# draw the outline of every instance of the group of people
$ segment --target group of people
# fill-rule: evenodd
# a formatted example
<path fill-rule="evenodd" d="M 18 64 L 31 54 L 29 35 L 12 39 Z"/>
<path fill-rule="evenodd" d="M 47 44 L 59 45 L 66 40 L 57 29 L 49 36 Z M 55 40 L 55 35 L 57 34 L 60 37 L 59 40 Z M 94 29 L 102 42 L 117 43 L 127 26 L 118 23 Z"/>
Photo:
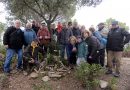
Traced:
<path fill-rule="evenodd" d="M 60 57 L 64 59 L 65 58 L 65 54 L 66 52 L 68 62 L 70 67 L 77 66 L 75 65 L 80 66 L 81 63 L 98 64 L 99 64 L 103 67 L 105 67 L 105 51 L 107 54 L 107 70 L 106 74 L 112 74 L 117 77 L 121 76 L 120 75 L 120 63 L 122 55 L 122 53 L 124 45 L 130 41 L 130 33 L 128 32 L 123 28 L 119 27 L 118 22 L 119 21 L 112 21 L 111 26 L 108 30 L 108 27 L 107 29 L 104 23 L 100 23 L 97 25 L 98 27 L 97 31 L 94 27 L 91 27 L 87 30 L 84 25 L 80 27 L 77 22 L 73 22 L 63 23 L 61 25 L 60 21 L 57 26 L 57 28 L 55 24 L 52 24 L 49 31 L 45 23 L 40 24 L 42 25 L 37 24 L 34 20 L 32 23 L 27 23 L 24 31 L 20 30 L 21 25 L 20 21 L 16 20 L 13 26 L 10 27 L 5 31 L 3 39 L 3 44 L 4 44 L 6 49 L 7 49 L 5 62 L 4 63 L 4 72 L 9 74 L 11 70 L 10 67 L 11 60 L 15 53 L 18 54 L 18 59 L 17 70 L 22 70 L 27 71 L 28 67 L 31 68 L 31 66 L 35 65 L 39 65 L 38 56 L 38 52 L 42 53 L 43 57 L 46 58 L 47 51 L 49 46 L 52 41 L 54 41 L 59 44 L 60 50 Z M 113 61 L 115 61 L 115 66 L 113 65 Z M 114 67 L 116 67 L 114 72 Z M 24 50 L 23 48 L 24 45 Z"/>

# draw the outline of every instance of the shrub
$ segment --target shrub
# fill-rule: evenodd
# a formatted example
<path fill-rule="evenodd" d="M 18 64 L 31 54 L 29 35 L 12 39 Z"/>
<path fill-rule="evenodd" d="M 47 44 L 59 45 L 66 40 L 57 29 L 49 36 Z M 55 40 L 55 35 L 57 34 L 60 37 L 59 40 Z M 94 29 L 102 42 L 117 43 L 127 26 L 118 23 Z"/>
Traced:
<path fill-rule="evenodd" d="M 78 67 L 77 67 L 76 71 L 76 75 L 79 80 L 81 81 L 82 85 L 86 87 L 87 89 L 88 90 L 96 90 L 96 88 L 99 84 L 99 82 L 98 77 L 102 75 L 104 71 L 101 66 L 97 64 L 93 64 L 91 65 L 87 63 L 83 63 Z"/>

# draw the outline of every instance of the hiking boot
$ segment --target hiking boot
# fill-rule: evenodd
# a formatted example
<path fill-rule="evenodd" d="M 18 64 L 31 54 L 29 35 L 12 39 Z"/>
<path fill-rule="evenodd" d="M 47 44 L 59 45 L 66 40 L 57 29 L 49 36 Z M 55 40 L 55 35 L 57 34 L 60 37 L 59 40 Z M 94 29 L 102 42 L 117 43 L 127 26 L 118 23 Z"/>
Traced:
<path fill-rule="evenodd" d="M 108 74 L 112 74 L 113 73 L 112 70 L 109 70 L 105 73 Z"/>
<path fill-rule="evenodd" d="M 114 77 L 120 77 L 120 73 L 113 73 Z"/>

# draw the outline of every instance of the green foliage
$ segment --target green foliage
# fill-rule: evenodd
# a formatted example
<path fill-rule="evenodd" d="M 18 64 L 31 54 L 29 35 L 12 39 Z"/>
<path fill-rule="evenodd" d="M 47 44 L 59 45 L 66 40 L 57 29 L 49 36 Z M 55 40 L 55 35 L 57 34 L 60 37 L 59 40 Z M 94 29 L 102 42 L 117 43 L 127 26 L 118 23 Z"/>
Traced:
<path fill-rule="evenodd" d="M 81 81 L 84 86 L 86 86 L 87 90 L 95 90 L 93 89 L 99 85 L 99 82 L 98 77 L 102 75 L 104 71 L 101 66 L 97 64 L 92 64 L 92 65 L 85 63 L 83 63 L 77 68 L 76 73 L 77 78 Z"/>
<path fill-rule="evenodd" d="M 113 78 L 109 80 L 109 86 L 110 90 L 117 90 L 117 78 L 113 77 Z"/>
<path fill-rule="evenodd" d="M 116 19 L 110 18 L 108 19 L 107 19 L 105 23 L 106 23 L 107 27 L 109 27 L 110 26 L 112 21 L 118 21 Z M 126 29 L 127 30 L 129 30 L 129 26 L 126 25 L 126 23 L 122 22 L 119 21 L 119 26 Z"/>

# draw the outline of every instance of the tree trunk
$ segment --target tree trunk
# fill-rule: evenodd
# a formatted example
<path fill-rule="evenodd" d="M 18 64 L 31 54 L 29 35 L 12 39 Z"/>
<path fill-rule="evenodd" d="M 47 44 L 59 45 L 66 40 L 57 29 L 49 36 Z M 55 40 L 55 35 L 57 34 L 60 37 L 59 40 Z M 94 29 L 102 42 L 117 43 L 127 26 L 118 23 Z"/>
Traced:
<path fill-rule="evenodd" d="M 47 26 L 50 33 L 51 30 L 51 21 L 48 20 L 46 23 L 47 23 Z"/>

